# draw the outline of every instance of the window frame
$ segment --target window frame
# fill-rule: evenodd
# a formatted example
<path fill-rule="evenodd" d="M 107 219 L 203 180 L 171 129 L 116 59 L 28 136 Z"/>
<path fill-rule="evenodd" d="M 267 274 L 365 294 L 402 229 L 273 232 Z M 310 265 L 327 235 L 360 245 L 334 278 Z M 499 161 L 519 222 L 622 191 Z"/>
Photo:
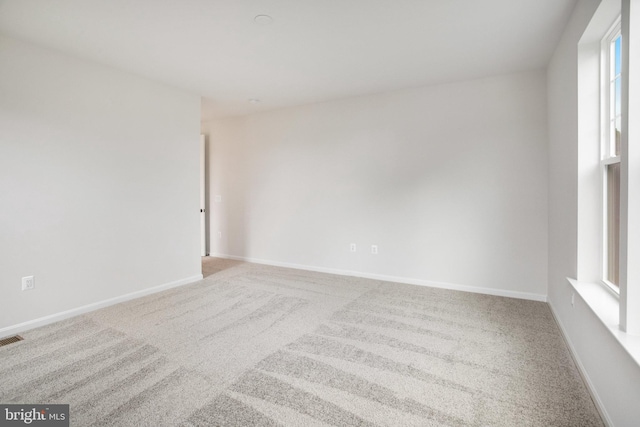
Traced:
<path fill-rule="evenodd" d="M 600 69 L 601 79 L 600 109 L 601 129 L 599 166 L 600 164 L 600 175 L 601 221 L 600 228 L 601 232 L 600 247 L 600 258 L 601 266 L 600 280 L 606 289 L 618 297 L 620 293 L 620 283 L 614 283 L 609 280 L 609 256 L 610 252 L 609 235 L 609 220 L 610 212 L 608 188 L 608 176 L 609 168 L 613 165 L 621 165 L 621 157 L 618 152 L 617 156 L 614 149 L 615 140 L 612 132 L 615 127 L 615 120 L 622 113 L 616 114 L 615 95 L 615 79 L 621 80 L 620 74 L 615 74 L 615 40 L 622 36 L 621 25 L 621 16 L 618 16 L 601 41 Z M 618 235 L 618 271 L 620 267 L 620 255 L 619 251 L 620 237 Z M 618 213 L 620 210 L 620 200 L 618 200 Z"/>
<path fill-rule="evenodd" d="M 602 323 L 617 339 L 620 344 L 640 364 L 640 271 L 640 263 L 634 261 L 640 259 L 640 196 L 640 150 L 640 146 L 629 143 L 636 133 L 640 133 L 640 122 L 628 119 L 640 114 L 640 85 L 634 85 L 632 76 L 640 75 L 640 58 L 628 53 L 640 50 L 640 31 L 630 31 L 640 25 L 640 2 L 625 0 L 602 0 L 577 43 L 577 93 L 577 144 L 577 258 L 575 283 L 569 278 L 573 288 Z M 602 80 L 604 75 L 602 55 L 602 40 L 611 30 L 620 16 L 622 35 L 620 46 L 621 62 L 621 78 L 620 93 L 621 97 L 620 180 L 620 238 L 619 293 L 606 286 L 601 279 L 603 258 L 602 241 L 603 210 L 600 166 L 602 134 L 605 128 L 602 123 Z"/>

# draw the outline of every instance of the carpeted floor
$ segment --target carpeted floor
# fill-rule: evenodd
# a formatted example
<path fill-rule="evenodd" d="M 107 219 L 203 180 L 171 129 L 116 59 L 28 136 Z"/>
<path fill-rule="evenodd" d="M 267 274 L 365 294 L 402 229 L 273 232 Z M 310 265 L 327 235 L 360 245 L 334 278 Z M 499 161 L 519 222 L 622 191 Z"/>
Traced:
<path fill-rule="evenodd" d="M 70 403 L 72 426 L 540 426 L 603 426 L 600 418 L 572 360 L 548 306 L 543 303 L 323 274 L 208 258 L 203 263 L 205 280 L 23 333 L 26 340 L 0 348 L 0 403 Z"/>

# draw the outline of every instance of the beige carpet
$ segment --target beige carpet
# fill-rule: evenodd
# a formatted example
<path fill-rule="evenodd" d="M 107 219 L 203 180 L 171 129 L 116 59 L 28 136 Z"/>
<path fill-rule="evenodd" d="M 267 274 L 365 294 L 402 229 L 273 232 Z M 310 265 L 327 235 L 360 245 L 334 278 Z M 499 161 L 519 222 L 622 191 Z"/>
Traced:
<path fill-rule="evenodd" d="M 21 334 L 26 340 L 0 348 L 0 403 L 70 403 L 73 426 L 594 426 L 603 426 L 546 303 L 427 288 L 207 258 L 204 262 L 204 281 L 111 307 Z"/>

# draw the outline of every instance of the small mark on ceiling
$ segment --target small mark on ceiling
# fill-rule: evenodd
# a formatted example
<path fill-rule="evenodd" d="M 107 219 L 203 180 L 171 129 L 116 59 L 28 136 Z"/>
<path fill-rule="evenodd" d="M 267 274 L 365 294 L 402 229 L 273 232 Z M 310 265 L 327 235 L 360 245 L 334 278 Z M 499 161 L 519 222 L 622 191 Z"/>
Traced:
<path fill-rule="evenodd" d="M 262 14 L 260 15 L 255 16 L 254 21 L 256 24 L 261 25 L 268 25 L 272 23 L 273 22 L 273 18 L 271 16 Z"/>

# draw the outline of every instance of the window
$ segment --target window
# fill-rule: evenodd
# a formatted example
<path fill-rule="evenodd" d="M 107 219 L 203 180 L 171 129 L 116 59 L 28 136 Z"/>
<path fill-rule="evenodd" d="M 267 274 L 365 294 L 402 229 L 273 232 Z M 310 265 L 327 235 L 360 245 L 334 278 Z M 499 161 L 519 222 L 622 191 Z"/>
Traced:
<path fill-rule="evenodd" d="M 620 172 L 621 120 L 621 35 L 619 20 L 607 34 L 602 42 L 602 104 L 601 113 L 602 117 L 601 160 L 603 214 L 602 231 L 603 253 L 602 266 L 602 278 L 605 284 L 615 291 L 619 292 L 620 252 L 620 193 L 621 189 Z"/>
<path fill-rule="evenodd" d="M 577 248 L 576 281 L 570 283 L 604 325 L 608 326 L 625 349 L 640 363 L 640 337 L 640 313 L 640 189 L 640 145 L 629 142 L 629 136 L 640 131 L 640 122 L 634 118 L 640 114 L 640 85 L 633 85 L 640 74 L 640 63 L 634 60 L 634 54 L 640 51 L 640 32 L 630 31 L 640 25 L 640 1 L 602 0 L 579 41 L 577 64 L 578 77 Z"/>

